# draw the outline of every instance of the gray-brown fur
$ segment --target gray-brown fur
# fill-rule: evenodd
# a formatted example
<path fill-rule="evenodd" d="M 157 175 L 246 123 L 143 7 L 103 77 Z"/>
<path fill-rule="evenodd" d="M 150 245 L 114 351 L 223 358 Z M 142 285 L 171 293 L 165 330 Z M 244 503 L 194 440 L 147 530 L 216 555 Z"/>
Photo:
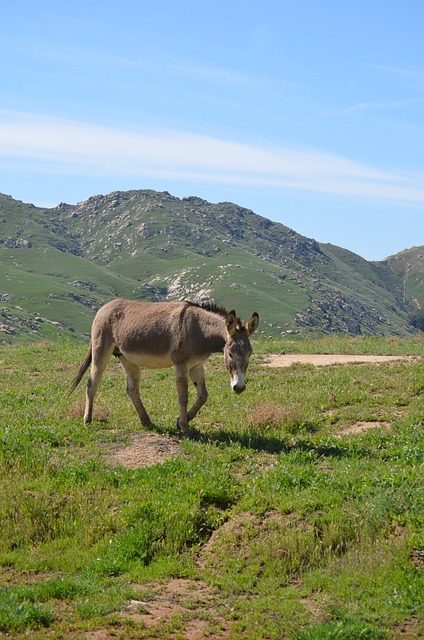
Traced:
<path fill-rule="evenodd" d="M 93 322 L 90 348 L 71 387 L 72 393 L 91 364 L 91 370 L 88 382 L 84 420 L 86 424 L 92 421 L 93 401 L 102 375 L 112 353 L 118 356 L 125 370 L 127 383 L 126 390 L 133 403 L 142 424 L 148 428 L 152 424 L 139 395 L 140 368 L 162 368 L 176 366 L 176 384 L 180 411 L 178 423 L 184 434 L 188 433 L 188 422 L 193 419 L 207 398 L 207 393 L 203 365 L 212 353 L 224 351 L 224 360 L 231 377 L 233 390 L 240 394 L 246 387 L 244 378 L 251 350 L 249 337 L 258 327 L 259 317 L 255 312 L 244 327 L 234 311 L 227 312 L 224 308 L 212 304 L 200 305 L 186 301 L 153 303 L 117 298 L 103 306 L 98 312 Z M 194 404 L 188 412 L 188 377 L 194 384 L 198 395 Z"/>

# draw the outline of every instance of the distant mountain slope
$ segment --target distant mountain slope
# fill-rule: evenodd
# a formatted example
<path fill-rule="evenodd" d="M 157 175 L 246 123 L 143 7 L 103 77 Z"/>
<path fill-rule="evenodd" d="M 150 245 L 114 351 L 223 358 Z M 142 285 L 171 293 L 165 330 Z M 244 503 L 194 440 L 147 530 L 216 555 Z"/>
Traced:
<path fill-rule="evenodd" d="M 213 299 L 245 317 L 255 309 L 261 314 L 261 331 L 266 335 L 279 335 L 288 332 L 340 332 L 403 335 L 411 331 L 410 311 L 424 300 L 417 280 L 424 271 L 424 265 L 414 252 L 414 268 L 402 253 L 382 263 L 371 263 L 344 249 L 301 236 L 284 225 L 273 222 L 249 210 L 228 202 L 213 204 L 194 196 L 181 199 L 164 192 L 137 190 L 96 196 L 76 205 L 62 204 L 52 209 L 42 209 L 0 194 L 0 339 L 48 337 L 64 332 L 79 335 L 88 333 L 95 310 L 109 299 L 118 295 L 150 300 L 190 299 L 195 300 Z"/>
<path fill-rule="evenodd" d="M 414 246 L 386 259 L 384 263 L 387 268 L 401 283 L 401 293 L 403 301 L 412 301 L 414 309 L 424 309 L 424 246 Z"/>

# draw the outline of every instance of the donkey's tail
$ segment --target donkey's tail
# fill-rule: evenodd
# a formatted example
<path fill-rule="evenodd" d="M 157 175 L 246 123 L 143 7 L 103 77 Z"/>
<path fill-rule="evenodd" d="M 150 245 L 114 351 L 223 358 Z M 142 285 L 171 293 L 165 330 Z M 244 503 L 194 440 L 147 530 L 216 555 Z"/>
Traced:
<path fill-rule="evenodd" d="M 72 383 L 69 393 L 69 395 L 72 393 L 81 381 L 82 377 L 89 367 L 92 361 L 92 346 L 90 341 L 89 349 L 85 358 L 79 370 Z"/>

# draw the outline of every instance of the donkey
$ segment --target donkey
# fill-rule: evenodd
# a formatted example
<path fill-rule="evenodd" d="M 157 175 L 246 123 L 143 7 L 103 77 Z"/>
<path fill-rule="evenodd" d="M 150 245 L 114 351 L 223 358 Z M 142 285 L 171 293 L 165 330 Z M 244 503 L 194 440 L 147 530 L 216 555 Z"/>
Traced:
<path fill-rule="evenodd" d="M 176 302 L 146 302 L 117 298 L 102 306 L 94 317 L 89 350 L 72 384 L 71 393 L 77 387 L 91 363 L 91 370 L 87 384 L 84 424 L 92 422 L 93 402 L 102 375 L 112 354 L 117 356 L 124 367 L 126 378 L 126 390 L 136 410 L 142 425 L 147 428 L 154 426 L 139 396 L 140 368 L 158 369 L 176 366 L 176 384 L 179 406 L 178 426 L 184 435 L 189 435 L 188 424 L 196 415 L 208 398 L 203 364 L 212 353 L 223 351 L 225 364 L 229 372 L 233 391 L 239 394 L 246 389 L 245 375 L 252 350 L 249 337 L 258 328 L 259 316 L 255 311 L 244 327 L 234 310 L 229 312 L 213 303 L 198 304 L 186 301 Z M 196 387 L 197 397 L 192 407 L 188 411 L 188 377 Z"/>

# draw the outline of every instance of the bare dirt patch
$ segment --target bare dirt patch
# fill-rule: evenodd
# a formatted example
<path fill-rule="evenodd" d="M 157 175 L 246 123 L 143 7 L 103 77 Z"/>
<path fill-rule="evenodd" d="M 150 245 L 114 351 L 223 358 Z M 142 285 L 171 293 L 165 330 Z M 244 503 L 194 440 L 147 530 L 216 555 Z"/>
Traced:
<path fill-rule="evenodd" d="M 362 355 L 340 354 L 270 354 L 263 360 L 263 365 L 273 367 L 288 367 L 295 363 L 302 364 L 311 364 L 315 366 L 326 366 L 338 364 L 360 364 L 373 363 L 371 364 L 385 363 L 398 360 L 409 361 L 416 360 L 417 356 L 393 355 Z"/>
<path fill-rule="evenodd" d="M 131 469 L 150 466 L 167 461 L 167 460 L 176 456 L 180 453 L 180 442 L 169 437 L 154 433 L 148 432 L 140 432 L 132 435 L 132 440 L 131 444 L 115 451 L 109 456 L 109 461 L 116 464 L 121 464 Z"/>
<path fill-rule="evenodd" d="M 202 581 L 176 578 L 164 583 L 142 585 L 148 587 L 151 593 L 148 599 L 138 600 L 131 600 L 124 614 L 137 623 L 142 623 L 148 629 L 170 621 L 174 616 L 184 619 L 184 629 L 178 631 L 178 636 L 187 640 L 198 640 L 211 637 L 211 627 L 215 629 L 219 628 L 219 634 L 212 637 L 226 638 L 229 630 L 229 624 L 219 614 L 214 607 L 215 597 L 212 589 Z"/>
<path fill-rule="evenodd" d="M 420 549 L 413 549 L 411 553 L 411 560 L 415 567 L 424 570 L 424 550 Z"/>
<path fill-rule="evenodd" d="M 346 435 L 357 435 L 368 431 L 374 429 L 380 428 L 384 430 L 389 430 L 391 427 L 391 423 L 387 422 L 377 421 L 362 421 L 353 424 L 342 429 L 335 434 L 334 435 L 335 438 L 340 438 Z"/>
<path fill-rule="evenodd" d="M 411 640 L 418 640 L 419 638 L 423 638 L 424 633 L 423 631 L 422 620 L 412 617 L 411 619 L 397 625 L 394 629 L 394 639 Z"/>

